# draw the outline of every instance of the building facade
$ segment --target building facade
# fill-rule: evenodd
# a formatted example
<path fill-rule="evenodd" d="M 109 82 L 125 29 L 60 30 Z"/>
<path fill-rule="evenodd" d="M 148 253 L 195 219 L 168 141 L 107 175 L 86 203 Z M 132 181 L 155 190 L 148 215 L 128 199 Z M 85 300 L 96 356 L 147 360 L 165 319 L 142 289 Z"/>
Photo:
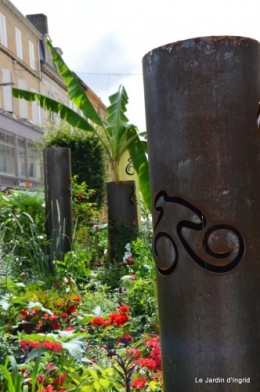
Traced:
<path fill-rule="evenodd" d="M 59 126 L 61 120 L 57 114 L 40 109 L 37 102 L 28 102 L 24 100 L 13 99 L 12 92 L 13 86 L 30 91 L 35 91 L 59 101 L 71 108 L 77 110 L 68 97 L 66 86 L 53 64 L 50 52 L 46 45 L 46 41 L 49 37 L 47 16 L 40 14 L 24 16 L 9 0 L 0 0 L 0 190 L 16 187 L 33 187 L 42 186 L 43 178 L 43 171 L 39 151 L 35 146 L 42 136 L 45 129 L 50 125 Z M 106 109 L 103 103 L 87 85 L 78 78 L 78 80 L 95 108 L 104 121 L 106 117 Z"/>

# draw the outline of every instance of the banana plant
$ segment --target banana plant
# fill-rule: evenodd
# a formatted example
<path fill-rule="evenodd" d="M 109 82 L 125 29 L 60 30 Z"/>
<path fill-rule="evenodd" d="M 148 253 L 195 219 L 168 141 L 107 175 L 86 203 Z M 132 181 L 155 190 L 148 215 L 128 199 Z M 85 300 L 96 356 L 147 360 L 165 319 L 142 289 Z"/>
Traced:
<path fill-rule="evenodd" d="M 142 138 L 136 126 L 128 123 L 128 119 L 125 114 L 128 101 L 127 93 L 124 86 L 120 85 L 117 92 L 109 97 L 110 105 L 106 108 L 107 112 L 106 123 L 104 122 L 94 108 L 83 89 L 72 72 L 65 63 L 60 55 L 48 39 L 47 44 L 51 52 L 54 63 L 58 72 L 63 79 L 67 87 L 68 93 L 68 97 L 83 114 L 82 116 L 63 104 L 39 93 L 13 88 L 13 97 L 33 101 L 37 100 L 40 106 L 44 109 L 58 114 L 63 119 L 73 127 L 90 132 L 94 132 L 98 137 L 102 144 L 107 154 L 112 172 L 114 176 L 113 180 L 120 181 L 119 174 L 119 162 L 124 152 L 128 150 L 134 167 L 138 175 L 140 190 L 144 201 L 149 210 L 151 209 L 149 177 L 146 140 Z"/>

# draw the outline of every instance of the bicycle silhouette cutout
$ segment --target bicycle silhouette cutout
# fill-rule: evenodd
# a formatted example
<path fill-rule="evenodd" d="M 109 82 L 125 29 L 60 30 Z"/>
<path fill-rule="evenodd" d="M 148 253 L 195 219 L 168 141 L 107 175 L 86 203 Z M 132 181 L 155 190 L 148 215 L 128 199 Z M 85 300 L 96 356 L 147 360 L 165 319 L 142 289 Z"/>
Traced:
<path fill-rule="evenodd" d="M 153 250 L 155 262 L 160 273 L 164 275 L 170 275 L 177 266 L 179 253 L 178 248 L 178 241 L 182 245 L 190 257 L 201 267 L 209 271 L 216 273 L 223 273 L 228 272 L 235 268 L 242 259 L 245 251 L 245 243 L 240 231 L 231 225 L 223 223 L 214 225 L 207 229 L 207 223 L 206 218 L 202 211 L 182 198 L 175 196 L 170 196 L 164 191 L 160 191 L 155 198 L 155 210 L 160 213 L 155 223 L 154 229 Z M 165 212 L 168 203 L 173 203 L 178 210 L 178 216 L 181 211 L 180 208 L 186 209 L 191 216 L 190 220 L 180 220 L 175 227 L 171 227 L 174 234 L 163 231 Z M 185 233 L 194 233 L 201 232 L 200 236 L 201 242 L 201 248 L 195 251 L 188 241 L 185 237 Z M 212 250 L 212 243 L 217 248 Z"/>

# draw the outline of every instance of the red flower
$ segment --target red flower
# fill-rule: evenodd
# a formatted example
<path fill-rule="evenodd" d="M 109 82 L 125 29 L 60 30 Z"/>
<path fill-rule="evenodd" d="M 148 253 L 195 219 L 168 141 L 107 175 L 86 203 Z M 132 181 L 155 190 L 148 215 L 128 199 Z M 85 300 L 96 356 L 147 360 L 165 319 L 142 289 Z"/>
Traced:
<path fill-rule="evenodd" d="M 138 359 L 140 358 L 141 354 L 140 350 L 134 348 L 130 348 L 129 350 L 128 348 L 127 355 L 127 356 L 131 358 L 131 357 L 137 360 Z"/>
<path fill-rule="evenodd" d="M 76 306 L 75 305 L 71 305 L 67 308 L 67 312 L 70 314 L 72 314 L 76 312 Z"/>
<path fill-rule="evenodd" d="M 51 325 L 51 326 L 53 330 L 58 330 L 60 328 L 61 324 L 58 322 L 54 323 Z"/>
<path fill-rule="evenodd" d="M 132 388 L 137 388 L 141 389 L 145 387 L 145 385 L 147 382 L 148 381 L 144 378 L 135 378 L 137 379 L 133 380 L 132 384 Z"/>
<path fill-rule="evenodd" d="M 54 314 L 53 314 L 49 316 L 49 320 L 52 321 L 56 320 L 60 317 L 58 315 Z"/>
<path fill-rule="evenodd" d="M 122 313 L 127 313 L 130 309 L 131 308 L 125 305 L 123 305 L 117 310 Z"/>
<path fill-rule="evenodd" d="M 128 315 L 126 314 L 121 314 L 117 312 L 110 314 L 109 317 L 111 321 L 111 323 L 116 324 L 118 326 L 125 324 L 128 320 Z"/>
<path fill-rule="evenodd" d="M 137 359 L 136 364 L 142 367 L 146 367 L 150 369 L 151 370 L 155 370 L 156 368 L 156 362 L 152 359 L 146 358 L 142 358 L 138 360 Z"/>
<path fill-rule="evenodd" d="M 50 370 L 50 374 L 53 374 L 57 371 L 53 368 L 55 368 L 55 366 L 54 362 L 50 362 L 45 368 L 46 371 Z"/>
<path fill-rule="evenodd" d="M 153 360 L 155 361 L 157 370 L 161 370 L 161 349 L 159 343 L 159 338 L 157 337 L 155 337 L 150 340 L 147 341 L 146 344 L 147 347 L 152 347 L 150 355 Z"/>
<path fill-rule="evenodd" d="M 38 375 L 37 380 L 39 384 L 42 384 L 43 383 L 45 378 L 44 375 L 40 375 L 42 374 Z"/>
<path fill-rule="evenodd" d="M 90 324 L 93 325 L 99 325 L 103 326 L 105 325 L 105 321 L 102 317 L 98 316 L 96 316 Z"/>
<path fill-rule="evenodd" d="M 49 385 L 48 384 L 47 389 L 44 388 L 43 390 L 42 388 L 40 392 L 55 392 L 55 390 L 53 386 Z"/>
<path fill-rule="evenodd" d="M 36 341 L 29 341 L 31 340 L 26 341 L 22 340 L 21 342 L 20 340 L 20 347 L 23 351 L 24 350 L 27 348 L 38 348 L 43 347 L 53 351 L 55 351 L 59 353 L 62 351 L 62 346 L 58 343 L 50 341 L 46 341 L 48 340 L 42 342 Z"/>
<path fill-rule="evenodd" d="M 43 347 L 48 349 L 52 351 L 57 351 L 55 352 L 61 353 L 62 351 L 62 346 L 58 343 L 50 341 L 47 341 L 47 340 L 43 342 Z"/>
<path fill-rule="evenodd" d="M 29 341 L 22 341 L 24 340 L 20 341 L 20 347 L 23 351 L 24 350 L 28 348 L 37 348 L 41 347 L 41 343 L 38 341 L 34 341 L 36 342 L 32 341 L 28 340 Z"/>
<path fill-rule="evenodd" d="M 146 342 L 146 346 L 149 347 L 149 346 L 156 347 L 157 347 L 159 343 L 158 338 L 159 337 L 154 337 L 153 339 Z"/>
<path fill-rule="evenodd" d="M 59 376 L 54 380 L 54 384 L 60 386 L 62 386 L 64 382 L 66 377 L 68 376 L 66 375 L 68 374 L 64 373 L 63 374 Z"/>
<path fill-rule="evenodd" d="M 132 257 L 130 257 L 126 259 L 126 264 L 129 265 L 133 265 L 134 263 L 134 258 Z"/>
<path fill-rule="evenodd" d="M 116 344 L 120 344 L 121 343 L 125 345 L 126 346 L 130 344 L 130 342 L 133 342 L 134 340 L 134 338 L 129 334 L 124 334 L 122 337 L 117 339 Z"/>
<path fill-rule="evenodd" d="M 62 330 L 65 331 L 74 331 L 75 329 L 75 327 L 69 326 L 66 328 Z"/>

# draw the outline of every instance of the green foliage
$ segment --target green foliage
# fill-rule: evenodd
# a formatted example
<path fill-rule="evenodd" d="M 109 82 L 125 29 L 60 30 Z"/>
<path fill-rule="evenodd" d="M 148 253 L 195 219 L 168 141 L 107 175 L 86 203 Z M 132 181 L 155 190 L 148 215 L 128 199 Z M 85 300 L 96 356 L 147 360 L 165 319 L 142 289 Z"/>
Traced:
<path fill-rule="evenodd" d="M 41 95 L 41 94 L 13 88 L 13 95 L 17 98 L 22 98 L 31 101 L 38 100 L 40 106 L 46 109 L 58 114 L 72 126 L 87 131 L 91 131 L 97 135 L 107 154 L 112 169 L 114 173 L 115 180 L 120 180 L 118 167 L 120 158 L 125 151 L 129 150 L 134 167 L 139 177 L 140 189 L 145 203 L 150 211 L 151 205 L 149 183 L 149 175 L 147 155 L 146 140 L 141 137 L 136 126 L 128 124 L 128 120 L 125 115 L 128 98 L 125 88 L 121 85 L 116 93 L 109 97 L 110 105 L 107 109 L 108 115 L 108 127 L 101 119 L 88 99 L 84 91 L 57 51 L 52 45 L 50 41 L 46 42 L 51 51 L 53 60 L 68 89 L 68 94 L 70 99 L 83 113 L 85 117 L 82 117 L 63 104 Z M 92 126 L 88 121 L 88 117 L 95 125 Z"/>
<path fill-rule="evenodd" d="M 87 227 L 95 222 L 98 218 L 99 214 L 97 208 L 97 204 L 92 200 L 96 193 L 96 191 L 88 187 L 85 181 L 80 184 L 78 180 L 78 176 L 73 176 L 72 181 L 72 185 L 73 193 L 72 197 L 73 215 L 75 230 L 81 227 Z"/>
<path fill-rule="evenodd" d="M 33 192 L 14 191 L 10 194 L 5 194 L 0 193 L 0 219 L 1 241 L 0 247 L 1 252 L 5 254 L 5 265 L 15 266 L 12 272 L 17 276 L 19 276 L 36 273 L 41 274 L 43 277 L 49 274 L 49 258 L 46 252 L 47 246 L 47 239 L 45 233 L 45 212 L 43 191 Z"/>
<path fill-rule="evenodd" d="M 128 245 L 124 259 L 120 264 L 107 263 L 106 257 L 107 231 L 106 226 L 99 221 L 94 207 L 78 225 L 75 236 L 73 251 L 67 253 L 63 261 L 56 261 L 56 273 L 54 277 L 46 281 L 42 272 L 33 268 L 34 255 L 26 256 L 30 263 L 27 278 L 16 272 L 17 268 L 11 269 L 8 274 L 0 276 L 0 391 L 31 392 L 41 391 L 54 392 L 66 391 L 75 392 L 134 392 L 142 388 L 147 392 L 162 392 L 161 357 L 158 335 L 157 309 L 155 299 L 155 270 L 151 254 L 151 234 L 148 225 L 135 241 Z M 20 259 L 19 253 L 26 254 L 27 249 L 35 239 L 28 237 L 32 227 L 24 217 L 23 203 L 21 203 L 19 213 L 12 209 L 14 195 L 5 195 L 3 205 L 6 216 L 3 220 L 2 243 L 0 237 L 0 247 L 1 263 L 8 255 L 14 264 L 16 259 Z M 89 205 L 88 188 L 84 185 L 76 185 L 75 189 L 83 194 L 83 200 L 75 199 L 74 209 L 79 217 Z M 14 254 L 10 245 L 3 242 L 5 232 L 10 227 L 13 231 L 12 241 L 16 244 L 16 238 L 20 239 L 22 228 L 27 241 L 22 243 L 18 254 Z M 30 212 L 35 220 L 39 219 L 39 227 L 43 227 L 41 219 L 31 209 Z M 9 213 L 16 214 L 16 220 L 9 219 Z M 84 236 L 86 232 L 89 236 L 84 248 Z M 38 248 L 44 253 L 44 249 L 38 244 Z M 4 252 L 8 248 L 9 254 Z"/>
<path fill-rule="evenodd" d="M 71 149 L 71 159 L 72 175 L 77 177 L 76 181 L 79 185 L 83 183 L 87 184 L 87 188 L 95 190 L 90 196 L 91 198 L 91 202 L 95 203 L 99 209 L 103 205 L 105 189 L 104 187 L 105 179 L 105 173 L 104 150 L 98 138 L 95 134 L 78 130 L 71 130 L 71 128 L 67 126 L 63 126 L 60 128 L 46 131 L 42 139 L 45 147 L 67 147 Z"/>

